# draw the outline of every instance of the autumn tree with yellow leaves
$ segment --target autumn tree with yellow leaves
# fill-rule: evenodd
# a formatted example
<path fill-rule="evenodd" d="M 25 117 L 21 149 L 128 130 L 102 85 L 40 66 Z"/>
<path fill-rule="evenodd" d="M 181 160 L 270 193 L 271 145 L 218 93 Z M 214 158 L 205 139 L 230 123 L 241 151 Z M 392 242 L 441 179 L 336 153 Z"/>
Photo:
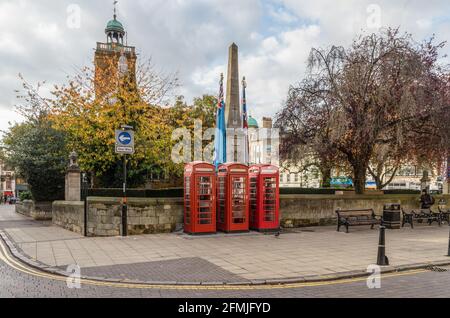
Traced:
<path fill-rule="evenodd" d="M 129 177 L 131 186 L 143 185 L 146 179 L 153 174 L 179 175 L 182 167 L 173 163 L 170 158 L 170 152 L 172 147 L 171 134 L 174 128 L 171 124 L 167 99 L 170 93 L 177 87 L 178 83 L 176 76 L 159 74 L 149 60 L 137 67 L 136 74 L 123 75 L 116 71 L 117 66 L 112 63 L 106 69 L 111 76 L 98 76 L 93 68 L 85 68 L 75 76 L 69 79 L 67 84 L 55 87 L 52 93 L 54 97 L 52 101 L 51 117 L 56 128 L 67 133 L 67 148 L 75 150 L 78 154 L 81 168 L 96 176 L 97 185 L 109 187 L 118 186 L 121 182 L 121 156 L 115 153 L 115 140 L 114 131 L 125 124 L 134 127 L 135 135 L 136 153 L 129 158 Z"/>

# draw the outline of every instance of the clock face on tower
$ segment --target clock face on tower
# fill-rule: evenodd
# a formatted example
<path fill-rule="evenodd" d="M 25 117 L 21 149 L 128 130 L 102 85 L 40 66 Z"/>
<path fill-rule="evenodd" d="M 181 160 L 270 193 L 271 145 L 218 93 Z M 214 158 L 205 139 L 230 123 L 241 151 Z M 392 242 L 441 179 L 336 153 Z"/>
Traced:
<path fill-rule="evenodd" d="M 119 59 L 118 68 L 119 68 L 119 72 L 120 76 L 123 76 L 127 74 L 128 72 L 128 63 L 127 59 L 123 53 L 122 53 Z"/>

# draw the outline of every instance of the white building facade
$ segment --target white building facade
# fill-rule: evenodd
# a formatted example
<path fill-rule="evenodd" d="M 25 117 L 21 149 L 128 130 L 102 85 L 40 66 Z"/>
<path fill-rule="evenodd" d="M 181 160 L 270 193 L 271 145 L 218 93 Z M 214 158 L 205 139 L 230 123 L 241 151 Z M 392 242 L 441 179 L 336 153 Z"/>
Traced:
<path fill-rule="evenodd" d="M 10 168 L 2 162 L 0 162 L 0 192 L 2 196 L 15 196 L 16 192 L 16 183 L 14 170 Z"/>

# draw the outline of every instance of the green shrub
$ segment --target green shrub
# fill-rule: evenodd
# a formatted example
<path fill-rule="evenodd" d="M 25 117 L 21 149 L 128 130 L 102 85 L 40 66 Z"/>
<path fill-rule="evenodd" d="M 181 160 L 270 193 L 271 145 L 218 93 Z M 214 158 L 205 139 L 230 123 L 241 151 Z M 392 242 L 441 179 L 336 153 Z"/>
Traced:
<path fill-rule="evenodd" d="M 20 201 L 31 200 L 33 199 L 32 195 L 30 191 L 24 191 L 19 193 L 19 197 Z"/>

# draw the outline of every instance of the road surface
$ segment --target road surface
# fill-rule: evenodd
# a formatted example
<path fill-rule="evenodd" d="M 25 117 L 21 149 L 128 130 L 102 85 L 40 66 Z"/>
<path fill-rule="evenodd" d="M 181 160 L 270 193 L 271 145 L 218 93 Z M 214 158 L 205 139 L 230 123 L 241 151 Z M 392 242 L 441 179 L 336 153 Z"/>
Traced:
<path fill-rule="evenodd" d="M 365 278 L 352 279 L 340 281 L 318 283 L 264 286 L 159 286 L 96 282 L 92 281 L 80 281 L 80 288 L 68 288 L 67 278 L 48 274 L 24 265 L 10 255 L 5 244 L 1 240 L 0 245 L 0 297 L 42 297 L 46 298 L 59 297 L 77 298 L 83 297 L 115 297 L 176 298 L 207 298 L 211 297 L 218 298 L 273 298 L 286 297 L 305 298 L 318 297 L 322 298 L 335 297 L 343 298 L 350 297 L 375 298 L 402 297 L 450 297 L 450 268 L 446 268 L 431 270 L 422 270 L 384 275 L 381 279 L 381 289 L 369 289 Z"/>

